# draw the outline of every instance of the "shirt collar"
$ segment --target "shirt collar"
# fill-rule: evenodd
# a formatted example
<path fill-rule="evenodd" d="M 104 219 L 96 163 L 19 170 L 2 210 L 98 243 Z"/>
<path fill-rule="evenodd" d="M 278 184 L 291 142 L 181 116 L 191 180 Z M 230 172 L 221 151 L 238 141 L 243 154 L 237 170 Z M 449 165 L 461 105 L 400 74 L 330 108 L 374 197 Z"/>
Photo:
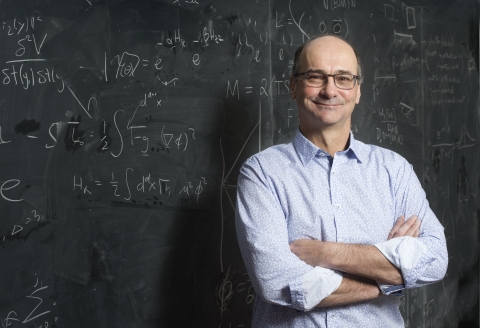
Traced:
<path fill-rule="evenodd" d="M 326 156 L 330 156 L 327 152 L 320 148 L 315 145 L 302 134 L 298 128 L 293 141 L 294 146 L 301 161 L 305 167 L 317 154 Z M 355 139 L 353 134 L 354 133 L 350 132 L 349 146 L 346 150 L 341 152 L 342 153 L 351 158 L 356 158 L 360 162 L 362 162 L 364 158 L 364 154 L 363 143 Z"/>

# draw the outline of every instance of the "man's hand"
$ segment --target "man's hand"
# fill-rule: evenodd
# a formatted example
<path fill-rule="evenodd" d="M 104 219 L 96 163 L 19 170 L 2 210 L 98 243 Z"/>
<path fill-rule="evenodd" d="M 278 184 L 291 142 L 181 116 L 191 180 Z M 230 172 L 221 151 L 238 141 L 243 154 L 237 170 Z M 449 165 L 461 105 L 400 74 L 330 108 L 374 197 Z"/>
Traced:
<path fill-rule="evenodd" d="M 324 261 L 323 257 L 326 255 L 325 248 L 327 245 L 326 243 L 318 240 L 302 239 L 298 239 L 291 243 L 290 246 L 291 251 L 300 259 L 306 263 L 312 266 L 321 266 L 325 267 Z"/>
<path fill-rule="evenodd" d="M 406 222 L 404 216 L 400 216 L 397 220 L 394 226 L 390 232 L 388 236 L 387 240 L 398 237 L 406 236 L 410 236 L 416 238 L 420 235 L 420 228 L 421 222 L 419 218 L 415 215 L 414 215 L 409 218 Z"/>

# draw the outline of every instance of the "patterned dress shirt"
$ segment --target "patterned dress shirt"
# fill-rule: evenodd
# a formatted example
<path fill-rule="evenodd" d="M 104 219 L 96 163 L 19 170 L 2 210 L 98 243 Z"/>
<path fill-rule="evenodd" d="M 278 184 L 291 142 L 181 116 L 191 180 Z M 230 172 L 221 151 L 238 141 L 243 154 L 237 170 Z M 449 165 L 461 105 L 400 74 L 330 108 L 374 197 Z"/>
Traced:
<path fill-rule="evenodd" d="M 238 183 L 236 225 L 238 240 L 246 267 L 256 292 L 252 326 L 261 328 L 274 327 L 404 327 L 404 322 L 399 310 L 400 297 L 388 295 L 388 286 L 379 286 L 385 294 L 371 301 L 366 301 L 344 306 L 321 308 L 315 306 L 339 287 L 343 273 L 321 267 L 311 267 L 290 251 L 289 243 L 302 238 L 337 242 L 375 245 L 389 261 L 401 270 L 406 288 L 414 288 L 438 281 L 444 277 L 447 268 L 448 258 L 443 228 L 430 208 L 424 192 L 410 164 L 397 153 L 355 140 L 351 132 L 348 149 L 336 153 L 334 157 L 314 145 L 298 131 L 291 143 L 271 147 L 249 158 L 241 169 Z M 421 219 L 420 237 L 416 238 L 404 236 L 387 241 L 387 237 L 399 216 L 404 215 L 406 219 L 415 214 Z"/>

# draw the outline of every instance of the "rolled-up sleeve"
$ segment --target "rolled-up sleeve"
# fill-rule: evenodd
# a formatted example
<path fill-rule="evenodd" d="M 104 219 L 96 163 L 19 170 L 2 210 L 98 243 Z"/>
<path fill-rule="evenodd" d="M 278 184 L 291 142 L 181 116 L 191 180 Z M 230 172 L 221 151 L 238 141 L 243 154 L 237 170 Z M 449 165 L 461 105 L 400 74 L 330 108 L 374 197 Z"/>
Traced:
<path fill-rule="evenodd" d="M 398 216 L 404 215 L 406 219 L 413 215 L 417 215 L 421 222 L 419 238 L 407 237 L 394 238 L 384 242 L 375 245 L 384 255 L 389 261 L 401 270 L 404 282 L 405 288 L 413 288 L 436 282 L 442 279 L 445 275 L 448 264 L 448 257 L 444 229 L 433 212 L 430 208 L 424 191 L 410 164 L 404 161 L 404 165 L 399 170 L 395 180 L 396 189 L 395 187 L 396 209 Z"/>
<path fill-rule="evenodd" d="M 255 157 L 251 157 L 242 167 L 238 181 L 236 216 L 236 228 L 238 241 L 247 270 L 256 292 L 264 301 L 284 306 L 288 306 L 303 311 L 307 311 L 315 307 L 318 303 L 337 289 L 342 281 L 342 275 L 336 271 L 319 267 L 313 267 L 300 260 L 297 256 L 290 251 L 286 218 L 276 194 L 270 185 Z"/>

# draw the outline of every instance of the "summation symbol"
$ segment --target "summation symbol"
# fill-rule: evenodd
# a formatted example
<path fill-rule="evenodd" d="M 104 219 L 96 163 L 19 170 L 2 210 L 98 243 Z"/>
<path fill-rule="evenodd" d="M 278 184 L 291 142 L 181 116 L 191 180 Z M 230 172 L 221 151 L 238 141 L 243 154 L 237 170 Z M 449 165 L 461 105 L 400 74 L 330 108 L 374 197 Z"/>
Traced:
<path fill-rule="evenodd" d="M 39 287 L 39 280 L 36 276 L 36 284 L 32 287 L 36 288 L 31 294 L 26 296 L 27 299 L 32 299 L 38 301 L 33 305 L 35 305 L 33 309 L 25 318 L 21 323 L 25 324 L 29 322 L 47 314 L 51 312 L 51 310 L 44 311 L 40 313 L 37 312 L 37 310 L 43 303 L 43 298 L 37 295 L 38 293 L 44 290 L 48 289 L 48 286 L 43 286 L 42 280 Z M 2 327 L 6 328 L 12 325 L 12 321 L 21 321 L 18 319 L 18 315 L 16 311 L 10 311 L 5 319 L 1 319 Z M 49 323 L 45 321 L 44 325 L 40 325 L 39 327 L 45 328 L 49 328 Z M 38 326 L 36 323 L 35 326 Z"/>

